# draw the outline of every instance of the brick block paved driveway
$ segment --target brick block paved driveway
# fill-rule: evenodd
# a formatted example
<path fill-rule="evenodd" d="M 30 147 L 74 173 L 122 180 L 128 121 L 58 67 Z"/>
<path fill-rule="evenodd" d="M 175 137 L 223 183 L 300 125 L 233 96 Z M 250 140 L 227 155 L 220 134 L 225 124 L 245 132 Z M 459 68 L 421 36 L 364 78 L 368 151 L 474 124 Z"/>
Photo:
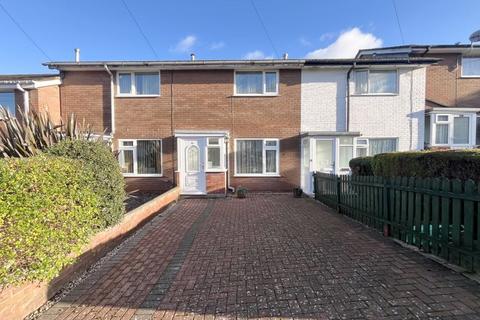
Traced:
<path fill-rule="evenodd" d="M 154 219 L 132 238 L 110 259 L 58 303 L 42 315 L 40 319 L 214 319 L 249 318 L 345 319 L 480 319 L 480 285 L 467 278 L 400 246 L 389 239 L 310 200 L 294 198 L 290 195 L 269 194 L 263 195 L 257 194 L 245 199 L 183 199 L 172 209 Z"/>

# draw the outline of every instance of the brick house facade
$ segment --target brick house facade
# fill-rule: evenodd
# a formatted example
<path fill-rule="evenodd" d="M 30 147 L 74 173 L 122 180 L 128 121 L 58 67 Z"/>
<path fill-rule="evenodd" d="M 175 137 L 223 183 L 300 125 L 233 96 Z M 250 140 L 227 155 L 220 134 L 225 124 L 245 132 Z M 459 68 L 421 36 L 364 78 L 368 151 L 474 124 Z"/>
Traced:
<path fill-rule="evenodd" d="M 100 133 L 104 131 L 111 136 L 115 150 L 129 149 L 127 157 L 140 154 L 139 141 L 161 141 L 161 174 L 125 174 L 129 190 L 165 190 L 176 184 L 181 186 L 185 180 L 186 148 L 189 143 L 200 144 L 199 155 L 201 170 L 205 172 L 201 182 L 201 193 L 226 193 L 228 185 L 234 188 L 243 186 L 252 191 L 288 191 L 300 184 L 300 111 L 301 105 L 300 93 L 301 87 L 301 62 L 293 60 L 285 61 L 273 62 L 258 61 L 214 62 L 206 66 L 201 61 L 183 62 L 183 65 L 158 62 L 149 65 L 104 63 L 50 63 L 50 67 L 61 71 L 60 99 L 64 118 L 73 113 L 93 126 L 94 130 Z M 278 164 L 275 173 L 236 174 L 235 150 L 238 139 L 263 139 L 263 161 L 274 153 Z M 265 71 L 276 74 L 278 85 L 277 94 L 235 94 L 235 72 L 262 72 L 265 78 Z M 133 77 L 146 72 L 159 72 L 159 92 L 155 95 L 126 95 L 119 92 L 119 76 L 130 73 Z M 207 167 L 207 152 L 216 148 L 220 151 L 221 167 L 211 171 Z M 278 140 L 278 147 L 270 147 L 266 144 L 276 144 Z M 210 141 L 215 141 L 216 146 L 209 146 Z"/>

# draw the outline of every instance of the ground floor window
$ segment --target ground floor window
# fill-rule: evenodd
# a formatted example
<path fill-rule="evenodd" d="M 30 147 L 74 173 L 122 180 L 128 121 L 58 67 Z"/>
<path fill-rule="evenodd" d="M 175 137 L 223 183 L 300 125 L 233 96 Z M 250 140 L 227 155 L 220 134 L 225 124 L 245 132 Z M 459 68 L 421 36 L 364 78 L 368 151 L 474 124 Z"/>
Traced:
<path fill-rule="evenodd" d="M 476 126 L 475 120 L 477 116 L 468 114 L 434 114 L 429 115 L 425 117 L 429 123 L 426 123 L 426 130 L 425 139 L 433 146 L 466 146 L 473 145 L 477 142 L 473 140 L 475 137 L 474 133 Z"/>
<path fill-rule="evenodd" d="M 121 169 L 125 176 L 162 176 L 162 140 L 149 139 L 147 140 L 119 140 L 119 161 Z"/>
<path fill-rule="evenodd" d="M 278 175 L 279 171 L 279 139 L 236 139 L 235 151 L 236 175 Z"/>
<path fill-rule="evenodd" d="M 356 138 L 356 157 L 372 156 L 377 154 L 384 153 L 393 152 L 397 151 L 397 138 Z"/>
<path fill-rule="evenodd" d="M 207 170 L 219 170 L 223 168 L 222 163 L 222 152 L 221 138 L 217 137 L 207 138 Z"/>

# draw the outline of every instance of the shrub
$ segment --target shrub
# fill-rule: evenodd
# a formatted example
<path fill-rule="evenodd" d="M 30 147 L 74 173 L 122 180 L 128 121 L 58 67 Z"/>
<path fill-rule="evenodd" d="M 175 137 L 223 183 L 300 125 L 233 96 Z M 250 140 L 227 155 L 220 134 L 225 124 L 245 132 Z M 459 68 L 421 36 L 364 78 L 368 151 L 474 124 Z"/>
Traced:
<path fill-rule="evenodd" d="M 100 228 L 111 226 L 118 222 L 125 212 L 124 201 L 126 197 L 125 192 L 125 182 L 118 163 L 115 156 L 110 148 L 104 143 L 100 141 L 72 140 L 64 140 L 49 148 L 47 152 L 53 155 L 60 156 L 65 156 L 74 159 L 80 159 L 85 161 L 86 166 L 93 174 L 96 181 L 93 187 L 94 192 L 99 195 L 101 199 L 99 217 Z"/>
<path fill-rule="evenodd" d="M 373 157 L 359 157 L 350 160 L 349 165 L 351 169 L 353 175 L 360 176 L 371 176 L 373 175 L 372 162 Z"/>
<path fill-rule="evenodd" d="M 92 173 L 85 169 L 82 162 L 59 157 L 41 155 L 22 159 L 0 159 L 0 286 L 27 281 L 52 279 L 67 264 L 73 259 L 73 254 L 77 253 L 86 242 L 97 224 L 95 215 L 99 209 L 99 196 L 90 188 L 95 181 Z"/>
<path fill-rule="evenodd" d="M 91 131 L 89 126 L 84 124 L 80 125 L 75 117 L 72 113 L 66 125 L 60 124 L 54 124 L 47 113 L 40 113 L 32 111 L 27 114 L 22 113 L 19 117 L 15 117 L 9 114 L 8 110 L 0 106 L 0 158 L 21 157 L 28 157 L 38 154 L 43 150 L 65 139 L 75 139 L 88 140 L 91 136 Z"/>
<path fill-rule="evenodd" d="M 373 172 L 375 176 L 396 177 L 404 176 L 405 177 L 420 177 L 424 178 L 431 177 L 443 177 L 452 179 L 457 178 L 463 180 L 471 179 L 475 181 L 480 181 L 480 154 L 479 150 L 469 150 L 455 151 L 452 150 L 448 151 L 433 151 L 411 152 L 400 152 L 375 155 L 372 161 Z"/>

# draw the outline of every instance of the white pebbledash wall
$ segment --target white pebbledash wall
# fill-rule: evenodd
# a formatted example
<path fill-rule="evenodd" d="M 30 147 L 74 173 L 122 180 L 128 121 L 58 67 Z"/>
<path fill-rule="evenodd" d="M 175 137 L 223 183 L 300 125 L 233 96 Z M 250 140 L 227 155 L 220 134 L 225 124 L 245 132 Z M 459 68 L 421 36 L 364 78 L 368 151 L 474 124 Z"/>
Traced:
<path fill-rule="evenodd" d="M 423 149 L 424 143 L 425 77 L 425 67 L 407 68 L 403 67 L 398 69 L 399 90 L 397 95 L 354 95 L 353 71 L 350 84 L 350 132 L 359 132 L 364 137 L 372 138 L 379 137 L 398 137 L 398 151 Z M 347 68 L 339 69 L 314 68 L 302 70 L 301 101 L 301 132 L 318 131 L 345 131 L 346 83 Z M 383 69 L 392 69 L 396 67 L 383 67 Z"/>

